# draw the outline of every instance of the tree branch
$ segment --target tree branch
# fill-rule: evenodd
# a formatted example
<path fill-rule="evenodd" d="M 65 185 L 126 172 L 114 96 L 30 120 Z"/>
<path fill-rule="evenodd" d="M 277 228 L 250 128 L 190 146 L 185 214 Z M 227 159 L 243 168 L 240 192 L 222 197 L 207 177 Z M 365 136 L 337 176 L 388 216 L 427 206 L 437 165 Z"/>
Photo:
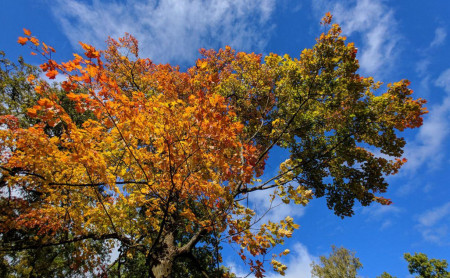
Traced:
<path fill-rule="evenodd" d="M 205 229 L 200 229 L 190 240 L 190 241 L 183 246 L 179 248 L 177 248 L 177 254 L 179 255 L 183 255 L 189 253 L 192 249 L 201 239 L 205 234 L 206 236 L 207 230 Z"/>
<path fill-rule="evenodd" d="M 55 246 L 73 243 L 86 240 L 88 239 L 97 240 L 116 239 L 128 245 L 131 245 L 131 241 L 127 238 L 119 235 L 120 234 L 114 233 L 102 235 L 98 235 L 93 233 L 85 235 L 81 236 L 69 240 L 65 240 L 57 242 L 52 242 L 33 245 L 23 246 L 17 246 L 9 248 L 1 249 L 0 250 L 1 252 L 16 251 L 30 250 L 34 249 L 38 249 L 46 247 Z"/>

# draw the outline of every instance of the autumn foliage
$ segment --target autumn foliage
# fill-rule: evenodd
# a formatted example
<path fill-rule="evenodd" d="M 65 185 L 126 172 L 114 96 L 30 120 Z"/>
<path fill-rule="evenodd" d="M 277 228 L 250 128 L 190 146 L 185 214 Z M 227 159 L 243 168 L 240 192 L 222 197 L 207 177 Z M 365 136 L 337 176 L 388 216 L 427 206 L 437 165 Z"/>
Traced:
<path fill-rule="evenodd" d="M 28 77 L 38 97 L 37 102 L 26 110 L 31 122 L 27 127 L 20 126 L 13 115 L 0 116 L 1 190 L 17 193 L 2 195 L 0 234 L 5 235 L 14 231 L 33 231 L 37 236 L 25 242 L 8 242 L 1 245 L 4 252 L 76 243 L 73 267 L 83 266 L 90 272 L 109 269 L 87 242 L 100 241 L 108 248 L 120 247 L 119 261 L 130 259 L 140 254 L 145 258 L 149 277 L 168 277 L 177 258 L 189 255 L 210 236 L 236 246 L 237 252 L 258 278 L 264 276 L 264 262 L 269 260 L 277 272 L 284 273 L 286 267 L 276 260 L 287 252 L 271 255 L 270 250 L 292 234 L 298 226 L 290 216 L 280 222 L 257 223 L 256 213 L 241 200 L 253 191 L 275 189 L 272 198 L 304 205 L 313 197 L 326 196 L 328 205 L 338 216 L 351 216 L 355 199 L 365 206 L 374 201 L 387 205 L 390 201 L 380 196 L 388 188 L 384 176 L 396 173 L 406 160 L 401 157 L 405 143 L 397 131 L 421 126 L 425 100 L 414 100 L 407 80 L 387 85 L 386 93 L 379 93 L 382 84 L 358 74 L 357 49 L 340 35 L 340 27 L 327 16 L 324 21 L 330 30 L 318 38 L 315 47 L 303 50 L 299 59 L 271 54 L 265 57 L 252 53 L 237 52 L 228 47 L 219 51 L 201 50 L 202 58 L 184 73 L 177 67 L 155 64 L 149 59 L 139 58 L 138 42 L 130 34 L 118 40 L 108 39 L 108 49 L 101 51 L 82 43 L 83 55 L 74 54 L 74 60 L 58 63 L 53 58 L 54 49 L 37 39 L 27 29 L 18 41 L 46 59 L 40 67 L 48 78 L 66 77 L 59 85 L 74 109 L 70 110 L 48 83 L 34 76 Z M 265 163 L 270 152 L 276 146 L 287 149 L 291 156 L 279 166 L 279 173 L 262 181 L 255 180 L 264 173 Z M 25 199 L 26 192 L 36 192 L 40 198 L 35 203 Z M 385 156 L 375 156 L 375 150 Z"/>

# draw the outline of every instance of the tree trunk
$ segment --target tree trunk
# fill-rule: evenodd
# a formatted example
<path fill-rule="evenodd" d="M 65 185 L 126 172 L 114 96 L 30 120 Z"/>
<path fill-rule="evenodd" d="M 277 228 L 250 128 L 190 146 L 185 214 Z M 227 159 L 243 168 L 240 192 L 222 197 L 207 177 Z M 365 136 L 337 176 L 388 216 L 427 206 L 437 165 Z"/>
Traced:
<path fill-rule="evenodd" d="M 173 263 L 173 259 L 169 258 L 162 258 L 164 259 L 160 259 L 157 264 L 154 264 L 151 269 L 152 273 L 154 278 L 170 278 L 171 276 L 172 269 Z"/>
<path fill-rule="evenodd" d="M 168 278 L 172 277 L 172 271 L 174 262 L 177 257 L 185 255 L 186 256 L 192 255 L 191 251 L 194 246 L 199 242 L 203 236 L 207 234 L 207 229 L 201 229 L 195 233 L 189 241 L 188 243 L 181 247 L 176 247 L 175 242 L 173 231 L 164 233 L 162 242 L 153 250 L 151 254 L 148 254 L 150 273 L 150 278 Z M 204 271 L 204 276 L 208 278 L 208 276 Z"/>
<path fill-rule="evenodd" d="M 160 247 L 155 249 L 150 256 L 151 256 L 150 273 L 151 271 L 150 277 L 155 278 L 170 278 L 172 273 L 173 263 L 175 258 L 177 254 L 177 250 L 174 244 L 174 237 L 172 233 L 167 233 L 164 237 Z"/>

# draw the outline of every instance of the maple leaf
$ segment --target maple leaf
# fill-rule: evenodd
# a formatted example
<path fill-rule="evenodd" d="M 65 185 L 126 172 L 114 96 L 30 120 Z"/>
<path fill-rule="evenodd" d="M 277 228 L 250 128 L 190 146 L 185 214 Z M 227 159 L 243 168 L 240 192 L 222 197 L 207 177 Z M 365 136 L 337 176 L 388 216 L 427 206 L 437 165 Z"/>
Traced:
<path fill-rule="evenodd" d="M 49 70 L 46 72 L 46 76 L 50 79 L 55 79 L 55 78 L 58 73 L 56 70 Z"/>
<path fill-rule="evenodd" d="M 92 46 L 85 44 L 81 42 L 79 42 L 82 47 L 86 52 L 85 53 L 86 57 L 91 58 L 96 58 L 100 57 L 100 53 Z"/>
<path fill-rule="evenodd" d="M 25 45 L 28 41 L 30 39 L 23 37 L 19 37 L 17 42 L 22 45 Z"/>

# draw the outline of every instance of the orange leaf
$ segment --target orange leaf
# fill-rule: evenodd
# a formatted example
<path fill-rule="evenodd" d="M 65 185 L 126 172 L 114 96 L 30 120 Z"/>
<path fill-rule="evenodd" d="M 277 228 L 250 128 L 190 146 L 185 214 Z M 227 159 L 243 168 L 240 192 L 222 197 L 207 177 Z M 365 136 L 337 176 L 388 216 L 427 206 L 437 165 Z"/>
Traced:
<path fill-rule="evenodd" d="M 56 70 L 49 70 L 46 74 L 46 76 L 50 79 L 55 79 L 55 78 L 58 73 Z"/>
<path fill-rule="evenodd" d="M 25 45 L 28 41 L 30 39 L 23 37 L 19 37 L 17 42 L 22 45 Z"/>
<path fill-rule="evenodd" d="M 36 109 L 32 108 L 29 108 L 27 112 L 27 115 L 33 118 L 37 116 L 37 112 Z"/>
<path fill-rule="evenodd" d="M 81 42 L 79 42 L 82 47 L 86 52 L 85 53 L 86 57 L 91 58 L 96 58 L 100 57 L 100 54 L 94 47 L 87 44 L 85 44 Z"/>
<path fill-rule="evenodd" d="M 31 34 L 30 30 L 23 28 L 24 34 L 28 36 L 31 36 Z"/>
<path fill-rule="evenodd" d="M 68 92 L 76 88 L 77 88 L 77 84 L 73 84 L 73 83 L 67 81 L 63 81 L 61 84 L 61 87 L 67 92 Z"/>
<path fill-rule="evenodd" d="M 31 74 L 27 77 L 27 81 L 29 82 L 33 82 L 31 81 L 35 80 L 35 76 L 32 74 Z"/>
<path fill-rule="evenodd" d="M 45 73 L 47 71 L 49 67 L 47 63 L 43 63 L 45 64 L 41 64 L 40 67 Z"/>
<path fill-rule="evenodd" d="M 39 40 L 36 38 L 32 37 L 31 39 L 30 37 L 30 41 L 36 46 L 39 46 Z"/>

